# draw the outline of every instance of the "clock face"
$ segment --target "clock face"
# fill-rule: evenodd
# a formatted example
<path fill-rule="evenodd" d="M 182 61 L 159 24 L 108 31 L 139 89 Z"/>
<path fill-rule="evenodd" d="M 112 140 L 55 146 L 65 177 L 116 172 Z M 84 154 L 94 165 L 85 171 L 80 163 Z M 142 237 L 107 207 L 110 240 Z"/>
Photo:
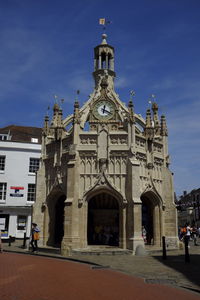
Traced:
<path fill-rule="evenodd" d="M 94 111 L 93 110 L 95 117 L 97 117 L 99 119 L 107 120 L 112 118 L 114 114 L 115 109 L 114 104 L 110 101 L 106 100 L 102 100 L 100 101 L 99 101 L 95 104 Z"/>

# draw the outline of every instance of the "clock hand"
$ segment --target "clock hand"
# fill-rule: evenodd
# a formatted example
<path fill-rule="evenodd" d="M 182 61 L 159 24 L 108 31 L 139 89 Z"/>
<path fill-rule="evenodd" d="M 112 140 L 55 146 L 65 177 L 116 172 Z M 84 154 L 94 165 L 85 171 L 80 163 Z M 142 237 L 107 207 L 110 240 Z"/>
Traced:
<path fill-rule="evenodd" d="M 101 109 L 103 113 L 107 113 L 111 114 L 111 112 L 106 109 L 106 105 L 103 105 L 105 106 Z"/>
<path fill-rule="evenodd" d="M 107 110 L 104 110 L 104 112 L 111 114 L 111 112 Z"/>
<path fill-rule="evenodd" d="M 103 114 L 105 111 L 105 104 L 103 108 L 102 109 Z"/>

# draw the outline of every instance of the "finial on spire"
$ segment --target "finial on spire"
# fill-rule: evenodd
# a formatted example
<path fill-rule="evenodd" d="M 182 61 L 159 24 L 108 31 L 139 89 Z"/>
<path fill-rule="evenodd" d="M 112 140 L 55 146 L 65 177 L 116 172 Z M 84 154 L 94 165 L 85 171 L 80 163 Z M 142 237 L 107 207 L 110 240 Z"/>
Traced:
<path fill-rule="evenodd" d="M 46 113 L 46 117 L 49 117 L 49 114 L 50 106 L 48 105 Z"/>
<path fill-rule="evenodd" d="M 76 94 L 74 105 L 74 108 L 79 108 L 79 102 L 78 95 L 80 94 L 80 90 L 78 90 L 77 89 Z"/>
<path fill-rule="evenodd" d="M 102 36 L 102 40 L 101 44 L 103 45 L 107 45 L 107 40 L 106 42 L 107 34 L 103 33 Z"/>
<path fill-rule="evenodd" d="M 128 106 L 131 108 L 133 107 L 133 97 L 135 96 L 135 92 L 136 91 L 132 90 L 130 92 L 130 98 Z"/>

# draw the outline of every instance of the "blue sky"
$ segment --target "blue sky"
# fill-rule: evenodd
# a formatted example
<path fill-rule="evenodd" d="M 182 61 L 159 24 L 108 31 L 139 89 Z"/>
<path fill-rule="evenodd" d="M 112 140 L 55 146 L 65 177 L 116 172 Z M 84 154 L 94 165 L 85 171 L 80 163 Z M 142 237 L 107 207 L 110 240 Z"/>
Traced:
<path fill-rule="evenodd" d="M 166 115 L 169 132 L 169 149 L 171 156 L 171 169 L 174 173 L 175 192 L 179 195 L 185 190 L 189 191 L 200 186 L 200 124 L 199 120 L 200 112 L 200 20 L 200 0 L 194 0 L 100 0 L 78 0 L 74 1 L 60 0 L 0 0 L 0 38 L 1 42 L 0 55 L 0 101 L 1 107 L 0 128 L 11 124 L 42 127 L 44 117 L 48 106 L 52 107 L 54 102 L 53 94 L 65 99 L 63 107 L 64 115 L 71 114 L 76 91 L 80 90 L 79 102 L 84 103 L 92 91 L 94 84 L 92 76 L 93 68 L 93 48 L 101 42 L 102 27 L 98 25 L 98 19 L 104 17 L 113 22 L 107 30 L 109 44 L 115 47 L 116 90 L 123 102 L 128 102 L 130 90 L 134 90 L 136 94 L 134 103 L 136 112 L 144 116 L 147 108 L 149 95 L 155 94 L 161 113 Z"/>

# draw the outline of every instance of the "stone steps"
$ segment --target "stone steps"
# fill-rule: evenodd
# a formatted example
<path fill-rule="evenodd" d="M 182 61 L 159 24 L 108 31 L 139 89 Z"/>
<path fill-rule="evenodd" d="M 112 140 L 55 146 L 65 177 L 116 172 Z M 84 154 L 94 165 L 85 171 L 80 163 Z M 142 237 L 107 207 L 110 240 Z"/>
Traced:
<path fill-rule="evenodd" d="M 123 249 L 114 247 L 86 247 L 88 248 L 73 249 L 72 251 L 72 255 L 114 255 L 128 255 L 132 254 L 132 251 L 127 249 Z"/>

